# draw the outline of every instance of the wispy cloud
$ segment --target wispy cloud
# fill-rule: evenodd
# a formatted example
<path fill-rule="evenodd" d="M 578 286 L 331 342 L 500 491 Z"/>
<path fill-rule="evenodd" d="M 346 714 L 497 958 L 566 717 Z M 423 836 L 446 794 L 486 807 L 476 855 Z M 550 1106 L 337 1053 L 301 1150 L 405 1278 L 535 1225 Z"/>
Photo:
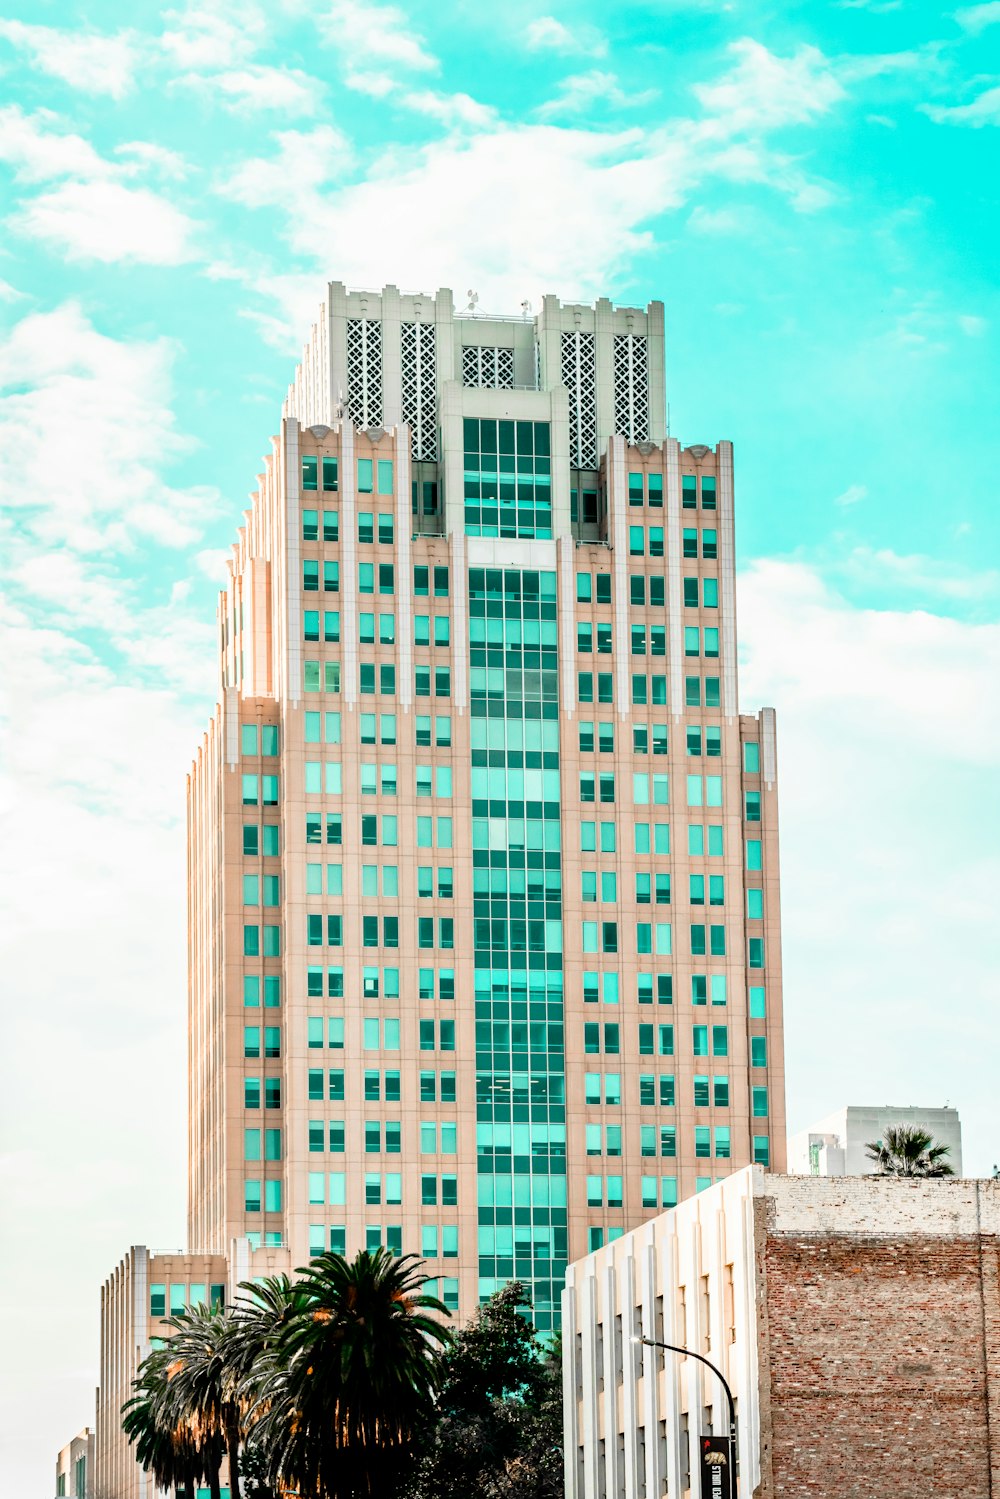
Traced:
<path fill-rule="evenodd" d="M 925 104 L 920 106 L 923 113 L 936 123 L 977 128 L 1000 125 L 1000 86 L 995 86 L 986 90 L 970 103 L 962 105 L 948 106 Z"/>
<path fill-rule="evenodd" d="M 613 109 L 627 109 L 645 106 L 657 97 L 657 89 L 648 89 L 640 91 L 622 89 L 615 74 L 599 70 L 594 70 L 571 76 L 560 81 L 556 96 L 539 107 L 538 113 L 541 118 L 551 118 L 561 114 L 575 114 L 593 111 L 598 105 Z"/>
<path fill-rule="evenodd" d="M 322 40 L 340 53 L 352 72 L 359 75 L 384 72 L 390 75 L 436 71 L 439 65 L 438 60 L 428 48 L 422 36 L 411 24 L 407 13 L 396 5 L 375 3 L 371 0 L 335 0 L 315 15 Z"/>
<path fill-rule="evenodd" d="M 246 160 L 220 178 L 216 190 L 222 195 L 253 209 L 285 203 L 301 203 L 328 183 L 344 175 L 353 161 L 353 148 L 345 136 L 333 126 L 321 125 L 308 132 L 285 131 L 274 134 L 277 150 L 272 158 L 255 158 Z"/>
<path fill-rule="evenodd" d="M 0 36 L 29 57 L 35 69 L 89 94 L 107 95 L 116 100 L 121 99 L 135 88 L 137 70 L 142 58 L 140 42 L 136 32 L 122 31 L 112 35 L 74 28 L 66 29 L 27 23 L 11 19 L 0 19 Z"/>
<path fill-rule="evenodd" d="M 226 72 L 249 61 L 266 39 L 266 26 L 262 9 L 252 0 L 194 0 L 182 10 L 165 12 L 166 25 L 159 39 L 159 47 L 163 56 L 181 71 Z"/>
<path fill-rule="evenodd" d="M 868 492 L 867 486 L 857 483 L 852 483 L 834 499 L 834 504 L 843 507 L 849 507 L 857 504 L 867 498 Z"/>
<path fill-rule="evenodd" d="M 814 121 L 846 97 L 846 91 L 829 59 L 815 46 L 801 45 L 789 56 L 783 58 L 752 38 L 745 38 L 732 44 L 729 50 L 735 61 L 729 72 L 714 82 L 695 84 L 694 91 L 705 110 L 730 132 L 770 130 Z"/>
<path fill-rule="evenodd" d="M 60 119 L 47 110 L 30 115 L 12 105 L 0 111 L 0 160 L 8 162 L 20 182 L 47 185 L 34 196 L 23 196 L 6 221 L 16 233 L 44 244 L 74 260 L 108 263 L 134 261 L 156 265 L 173 265 L 192 260 L 195 225 L 187 215 L 166 198 L 130 181 L 138 172 L 155 165 L 161 172 L 168 161 L 175 174 L 181 158 L 139 141 L 119 147 L 120 161 L 105 160 L 82 136 L 62 131 Z"/>
<path fill-rule="evenodd" d="M 566 56 L 585 55 L 597 58 L 605 56 L 609 50 L 607 40 L 592 25 L 576 24 L 570 27 L 549 14 L 532 19 L 524 30 L 524 43 L 531 52 L 550 52 Z"/>
<path fill-rule="evenodd" d="M 205 489 L 179 489 L 163 481 L 162 470 L 189 450 L 189 441 L 178 432 L 170 406 L 173 346 L 166 340 L 124 342 L 102 335 L 72 302 L 50 312 L 30 313 L 17 322 L 0 344 L 0 441 L 7 456 L 0 475 L 0 503 L 29 530 L 36 543 L 67 546 L 83 553 L 131 549 L 142 536 L 163 545 L 186 545 L 199 537 L 219 498 Z M 51 455 L 58 451 L 74 454 L 73 462 L 54 468 Z"/>
<path fill-rule="evenodd" d="M 988 26 L 1000 23 L 1000 0 L 986 0 L 986 3 L 961 8 L 955 12 L 955 19 L 961 27 L 972 35 L 976 35 Z"/>
<path fill-rule="evenodd" d="M 172 80 L 175 87 L 194 90 L 236 111 L 279 110 L 289 115 L 312 115 L 318 110 L 322 86 L 319 80 L 301 70 L 253 63 L 245 63 L 238 67 L 220 72 L 188 72 Z"/>

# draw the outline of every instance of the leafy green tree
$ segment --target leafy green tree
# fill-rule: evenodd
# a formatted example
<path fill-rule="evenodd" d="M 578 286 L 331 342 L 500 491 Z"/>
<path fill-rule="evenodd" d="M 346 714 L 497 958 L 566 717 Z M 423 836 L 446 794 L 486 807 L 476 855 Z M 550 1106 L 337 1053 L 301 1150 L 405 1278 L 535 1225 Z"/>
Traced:
<path fill-rule="evenodd" d="M 877 1174 L 913 1177 L 943 1177 L 955 1175 L 953 1169 L 946 1159 L 950 1154 L 950 1146 L 934 1143 L 932 1134 L 920 1126 L 899 1125 L 886 1127 L 883 1140 L 866 1143 L 866 1156 L 877 1165 Z"/>
<path fill-rule="evenodd" d="M 443 1372 L 437 1419 L 411 1490 L 414 1499 L 561 1499 L 563 1488 L 561 1376 L 558 1345 L 547 1350 L 529 1320 L 518 1310 L 530 1301 L 525 1284 L 513 1281 L 492 1296 L 465 1327 L 458 1331 L 442 1358 Z"/>
<path fill-rule="evenodd" d="M 420 1435 L 432 1423 L 440 1373 L 437 1351 L 451 1336 L 439 1317 L 448 1315 L 442 1303 L 422 1292 L 425 1281 L 415 1256 L 396 1257 L 381 1249 L 360 1253 L 350 1262 L 335 1254 L 322 1255 L 302 1271 L 293 1289 L 302 1299 L 283 1322 L 275 1340 L 256 1361 L 250 1381 L 255 1399 L 247 1417 L 253 1426 L 251 1445 L 267 1454 L 266 1479 L 275 1488 L 289 1488 L 325 1499 L 387 1499 L 397 1492 L 412 1462 Z"/>
<path fill-rule="evenodd" d="M 220 1472 L 225 1449 L 223 1440 L 217 1430 L 207 1430 L 179 1404 L 173 1384 L 175 1370 L 173 1349 L 169 1343 L 152 1350 L 141 1364 L 133 1384 L 133 1394 L 122 1409 L 122 1430 L 134 1447 L 136 1459 L 162 1489 L 183 1488 L 192 1493 L 199 1482 L 207 1483 L 213 1499 L 220 1499 Z"/>

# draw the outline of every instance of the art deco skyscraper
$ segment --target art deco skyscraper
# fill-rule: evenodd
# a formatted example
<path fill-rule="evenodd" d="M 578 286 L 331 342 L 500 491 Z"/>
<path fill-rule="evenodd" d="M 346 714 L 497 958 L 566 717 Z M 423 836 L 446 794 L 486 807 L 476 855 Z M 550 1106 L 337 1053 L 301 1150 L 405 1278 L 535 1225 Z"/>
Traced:
<path fill-rule="evenodd" d="M 684 448 L 665 433 L 663 309 L 565 305 L 548 296 L 537 318 L 455 314 L 451 293 L 350 292 L 331 283 L 236 545 L 219 614 L 222 697 L 189 781 L 190 1246 L 210 1254 L 248 1237 L 252 1272 L 379 1243 L 425 1256 L 444 1301 L 463 1316 L 511 1276 L 531 1282 L 538 1325 L 553 1327 L 566 1262 L 750 1161 L 785 1167 L 774 713 L 741 716 L 738 707 L 732 446 Z"/>

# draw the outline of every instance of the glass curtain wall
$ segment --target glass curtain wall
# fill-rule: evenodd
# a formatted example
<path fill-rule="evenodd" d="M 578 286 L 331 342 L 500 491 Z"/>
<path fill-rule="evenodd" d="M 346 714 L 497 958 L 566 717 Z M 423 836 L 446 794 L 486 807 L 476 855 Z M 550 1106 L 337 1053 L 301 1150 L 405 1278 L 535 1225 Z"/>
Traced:
<path fill-rule="evenodd" d="M 535 1324 L 543 1332 L 556 1328 L 567 1257 L 566 1156 L 556 579 L 555 572 L 471 569 L 469 574 L 478 1172 L 479 1293 L 482 1299 L 514 1277 L 531 1285 Z"/>

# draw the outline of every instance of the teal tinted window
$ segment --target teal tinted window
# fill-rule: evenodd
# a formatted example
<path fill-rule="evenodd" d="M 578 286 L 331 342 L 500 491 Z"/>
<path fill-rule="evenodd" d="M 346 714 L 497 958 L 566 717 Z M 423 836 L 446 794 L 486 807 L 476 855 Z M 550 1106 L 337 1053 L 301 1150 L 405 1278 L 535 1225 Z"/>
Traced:
<path fill-rule="evenodd" d="M 464 420 L 464 472 L 465 528 L 468 535 L 510 538 L 548 538 L 552 536 L 550 436 L 549 423 L 468 418 Z"/>

